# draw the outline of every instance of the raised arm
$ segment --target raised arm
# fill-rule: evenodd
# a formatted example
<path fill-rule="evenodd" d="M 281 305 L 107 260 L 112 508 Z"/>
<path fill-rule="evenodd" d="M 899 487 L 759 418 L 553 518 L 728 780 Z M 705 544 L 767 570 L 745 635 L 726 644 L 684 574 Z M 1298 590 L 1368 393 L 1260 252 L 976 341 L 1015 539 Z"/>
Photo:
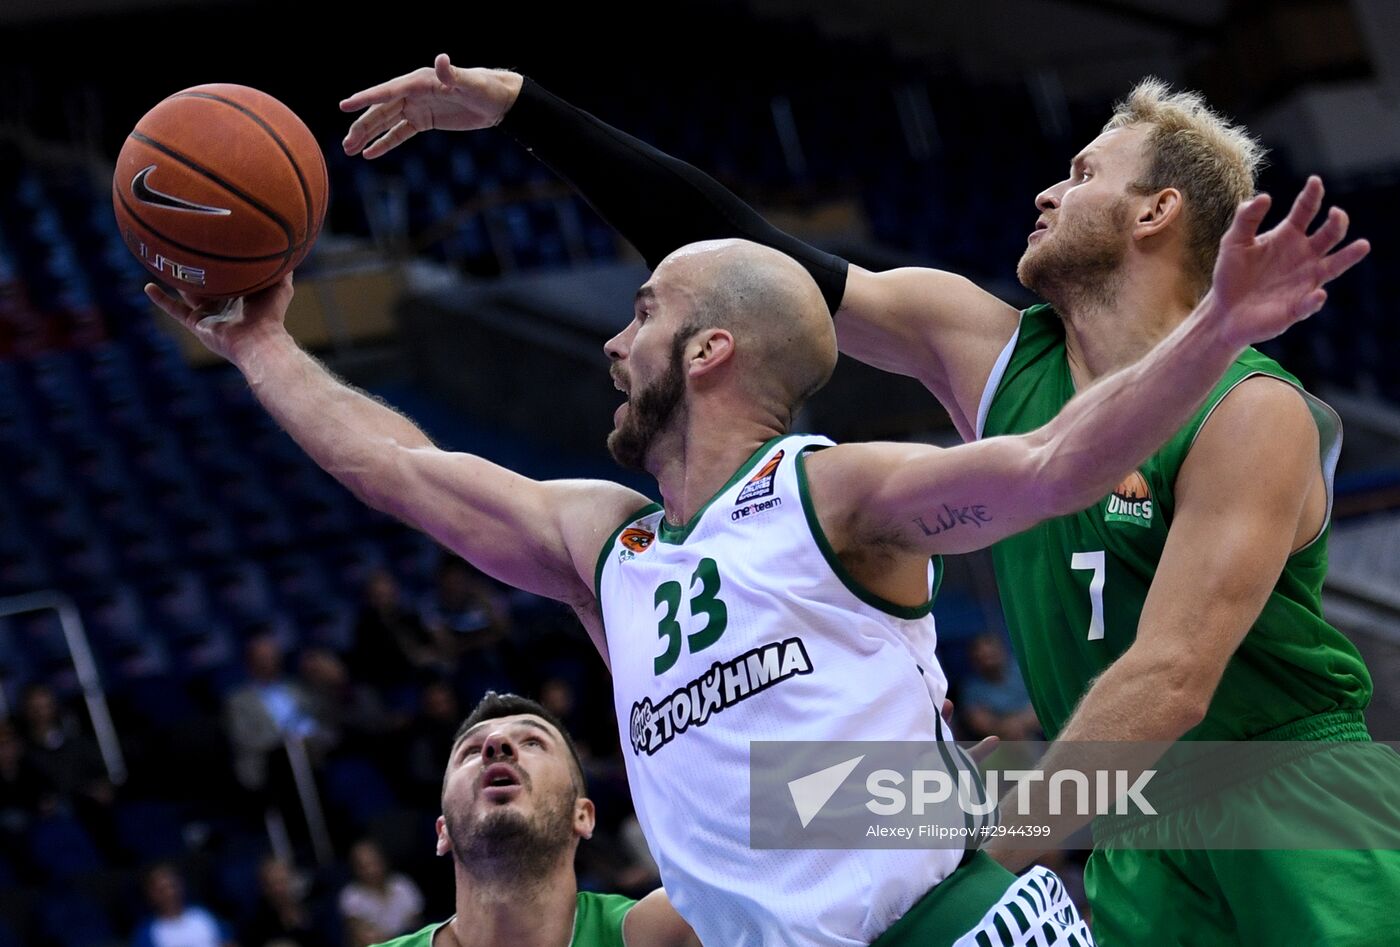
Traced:
<path fill-rule="evenodd" d="M 835 318 L 842 351 L 881 369 L 921 379 L 950 412 L 964 437 L 970 439 L 981 389 L 998 353 L 1016 327 L 1017 311 L 959 276 L 931 269 L 905 269 L 872 274 L 782 232 L 706 173 L 610 126 L 556 97 L 532 81 L 507 71 L 454 67 L 444 54 L 434 64 L 356 94 L 341 103 L 343 111 L 367 109 L 353 124 L 344 141 L 345 152 L 375 158 L 428 129 L 469 130 L 499 125 L 565 179 L 654 266 L 679 246 L 708 238 L 741 237 L 782 250 L 802 263 L 817 281 Z"/>
<path fill-rule="evenodd" d="M 1256 233 L 1270 203 L 1266 194 L 1242 204 L 1221 246 L 1212 289 L 1194 311 L 1144 358 L 1077 395 L 1049 424 L 1025 435 L 991 439 L 946 450 L 920 445 L 875 444 L 842 446 L 812 457 L 808 466 L 814 501 L 824 520 L 850 539 L 875 541 L 921 554 L 979 549 L 1045 519 L 1074 512 L 1096 503 L 1185 423 L 1246 344 L 1270 338 L 1320 309 L 1327 297 L 1323 286 L 1359 261 L 1370 249 L 1362 240 L 1332 252 L 1346 235 L 1347 215 L 1335 207 L 1313 235 L 1306 232 L 1321 206 L 1323 186 L 1314 176 L 1299 195 L 1286 219 L 1265 235 Z"/>
<path fill-rule="evenodd" d="M 585 609 L 592 606 L 592 575 L 597 556 L 608 533 L 647 500 L 633 491 L 604 481 L 535 481 L 478 457 L 439 450 L 419 428 L 386 405 L 340 381 L 295 343 L 282 323 L 293 292 L 290 275 L 278 285 L 234 303 L 225 313 L 212 315 L 149 284 L 145 289 L 150 299 L 192 332 L 207 348 L 231 361 L 246 377 L 256 398 L 313 460 L 368 505 L 416 526 L 502 582 Z"/>

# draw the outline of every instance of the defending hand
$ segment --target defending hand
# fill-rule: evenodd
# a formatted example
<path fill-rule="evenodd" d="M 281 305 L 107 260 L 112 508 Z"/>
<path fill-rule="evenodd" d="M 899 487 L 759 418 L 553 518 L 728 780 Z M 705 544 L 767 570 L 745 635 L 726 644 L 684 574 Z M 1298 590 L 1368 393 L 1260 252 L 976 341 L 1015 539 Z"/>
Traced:
<path fill-rule="evenodd" d="M 347 155 L 363 154 L 366 159 L 378 158 L 420 132 L 432 130 L 473 130 L 493 126 L 500 121 L 518 96 L 523 80 L 517 73 L 481 68 L 459 68 L 452 65 L 447 54 L 439 54 L 432 68 L 424 67 L 353 95 L 340 103 L 341 110 L 347 112 L 368 108 L 352 125 L 342 144 Z"/>
<path fill-rule="evenodd" d="M 1333 206 L 1322 224 L 1311 235 L 1306 232 L 1322 206 L 1323 186 L 1319 177 L 1310 177 L 1283 222 L 1261 235 L 1257 231 L 1271 203 L 1268 194 L 1261 194 L 1241 204 L 1222 242 L 1208 299 L 1226 313 L 1222 328 L 1229 340 L 1241 347 L 1271 338 L 1320 310 L 1328 297 L 1324 286 L 1363 259 L 1371 248 L 1366 240 L 1356 240 L 1336 250 L 1347 234 L 1348 218 L 1344 210 Z"/>

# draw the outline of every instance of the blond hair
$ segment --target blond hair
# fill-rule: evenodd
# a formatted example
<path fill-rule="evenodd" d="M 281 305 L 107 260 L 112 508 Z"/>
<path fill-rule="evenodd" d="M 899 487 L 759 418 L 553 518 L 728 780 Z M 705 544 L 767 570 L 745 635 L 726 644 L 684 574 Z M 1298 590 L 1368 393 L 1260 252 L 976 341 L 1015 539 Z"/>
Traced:
<path fill-rule="evenodd" d="M 1173 187 L 1183 194 L 1190 270 L 1201 295 L 1208 289 L 1220 241 L 1229 226 L 1238 205 L 1254 194 L 1257 174 L 1264 162 L 1265 149 L 1242 126 L 1234 124 L 1211 109 L 1198 92 L 1173 92 L 1167 83 L 1153 76 L 1141 80 L 1117 106 L 1104 131 L 1139 125 L 1151 126 L 1146 140 L 1147 160 L 1143 178 L 1130 186 L 1145 194 Z"/>

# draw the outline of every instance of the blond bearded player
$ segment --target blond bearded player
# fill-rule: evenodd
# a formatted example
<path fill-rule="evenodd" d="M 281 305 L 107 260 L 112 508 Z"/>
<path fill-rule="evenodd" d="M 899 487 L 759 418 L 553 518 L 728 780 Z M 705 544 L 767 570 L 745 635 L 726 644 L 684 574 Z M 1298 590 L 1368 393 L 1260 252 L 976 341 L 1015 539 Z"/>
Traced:
<path fill-rule="evenodd" d="M 1356 647 L 1322 618 L 1321 593 L 1340 427 L 1335 414 L 1274 361 L 1251 349 L 1241 354 L 1208 397 L 1156 454 L 1073 516 L 1052 519 L 992 547 L 1000 594 L 1020 666 L 1041 724 L 1058 742 L 1042 767 L 1081 766 L 1090 741 L 1132 749 L 1133 763 L 1147 766 L 1166 741 L 1252 741 L 1259 747 L 1329 742 L 1337 751 L 1247 782 L 1216 800 L 1228 816 L 1181 807 L 1150 825 L 1099 834 L 1085 877 L 1098 936 L 1109 944 L 1283 942 L 1367 944 L 1388 925 L 1400 882 L 1400 757 L 1370 740 L 1362 716 L 1373 687 Z M 517 74 L 455 67 L 441 55 L 435 64 L 346 99 L 343 110 L 365 109 L 344 140 L 346 152 L 375 158 L 423 130 L 502 127 L 570 182 L 654 264 L 678 245 L 701 239 L 742 236 L 780 249 L 802 262 L 821 286 L 844 352 L 880 368 L 920 379 L 942 403 L 965 439 L 1028 432 L 1048 422 L 1080 390 L 1138 358 L 1182 322 L 1210 286 L 1215 252 L 1237 205 L 1251 196 L 1261 151 L 1245 131 L 1214 114 L 1198 96 L 1144 80 L 1117 109 L 1101 134 L 1074 157 L 1068 177 L 1035 197 L 1039 217 L 1017 271 L 1023 283 L 1049 303 L 1019 312 L 960 276 L 931 269 L 864 270 L 780 232 L 707 175 L 583 113 Z M 1217 845 L 1230 838 L 1230 819 L 1275 827 L 1266 851 L 1180 851 L 1182 833 L 1200 832 Z M 1050 805 L 1041 782 L 1030 800 L 1030 821 L 1044 822 Z M 1343 743 L 1362 751 L 1368 763 L 1327 766 Z M 995 841 L 987 848 L 1013 868 L 1027 856 Z M 1315 241 L 1329 240 L 1346 216 L 1335 208 Z M 1320 206 L 1321 182 L 1312 181 L 1303 198 L 1309 208 Z"/>
<path fill-rule="evenodd" d="M 1301 194 L 1286 222 L 1258 235 L 1268 200 L 1247 201 L 1224 239 L 1211 293 L 1145 357 L 1089 387 L 1041 429 L 945 450 L 920 444 L 840 444 L 788 431 L 797 406 L 831 376 L 837 343 L 821 290 L 800 264 L 778 251 L 741 240 L 687 245 L 664 259 L 636 294 L 632 323 L 605 346 L 624 400 L 608 444 L 617 459 L 653 474 L 664 505 L 604 481 L 534 481 L 476 456 L 440 450 L 408 419 L 339 381 L 296 345 L 283 326 L 292 280 L 213 313 L 147 287 L 150 298 L 245 375 L 256 398 L 313 459 L 366 503 L 418 527 L 499 580 L 572 605 L 610 669 L 633 799 L 671 900 L 704 943 L 737 947 L 773 944 L 1086 944 L 1089 934 L 1053 873 L 1037 867 L 1018 879 L 980 852 L 928 850 L 754 851 L 748 845 L 749 740 L 948 740 L 938 713 L 947 687 L 934 655 L 931 605 L 939 554 L 973 550 L 1096 502 L 1186 421 L 1247 343 L 1276 335 L 1322 306 L 1324 284 L 1363 258 L 1364 241 L 1340 248 L 1346 227 L 1334 216 L 1309 238 L 1321 190 L 1316 184 Z M 726 665 L 722 700 L 670 725 L 637 709 L 655 706 Z M 936 525 L 942 510 L 962 511 L 952 524 Z M 1008 929 L 1001 906 L 1019 915 Z"/>

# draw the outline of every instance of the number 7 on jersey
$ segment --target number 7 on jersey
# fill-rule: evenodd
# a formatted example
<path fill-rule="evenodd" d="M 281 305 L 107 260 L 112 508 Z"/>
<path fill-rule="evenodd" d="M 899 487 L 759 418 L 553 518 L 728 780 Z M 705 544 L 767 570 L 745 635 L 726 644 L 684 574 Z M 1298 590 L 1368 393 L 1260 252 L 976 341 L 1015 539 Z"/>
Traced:
<path fill-rule="evenodd" d="M 1088 633 L 1088 641 L 1104 639 L 1104 619 L 1103 596 L 1106 575 L 1105 550 L 1088 552 L 1076 552 L 1071 555 L 1071 568 L 1075 570 L 1093 570 L 1089 590 L 1091 605 L 1091 617 Z"/>

